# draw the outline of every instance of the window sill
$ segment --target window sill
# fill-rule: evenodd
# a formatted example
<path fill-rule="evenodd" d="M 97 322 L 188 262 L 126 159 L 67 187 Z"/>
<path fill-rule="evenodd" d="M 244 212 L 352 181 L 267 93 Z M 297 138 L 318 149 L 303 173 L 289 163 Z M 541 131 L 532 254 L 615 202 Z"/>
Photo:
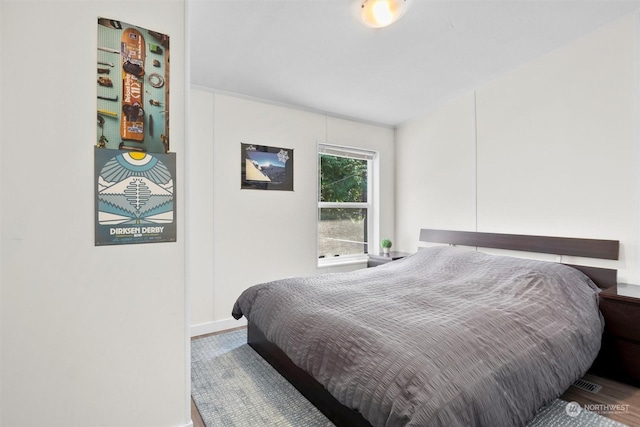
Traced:
<path fill-rule="evenodd" d="M 365 254 L 362 255 L 352 256 L 337 257 L 327 258 L 322 258 L 318 259 L 317 266 L 319 268 L 338 266 L 352 265 L 357 264 L 366 264 L 368 260 L 368 256 Z"/>

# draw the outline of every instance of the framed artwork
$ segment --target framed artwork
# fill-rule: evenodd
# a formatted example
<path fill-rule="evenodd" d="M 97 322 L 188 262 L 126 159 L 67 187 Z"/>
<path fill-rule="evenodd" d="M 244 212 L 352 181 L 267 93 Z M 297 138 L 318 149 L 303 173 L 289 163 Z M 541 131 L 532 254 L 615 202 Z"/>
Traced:
<path fill-rule="evenodd" d="M 293 191 L 293 172 L 294 162 L 293 149 L 241 143 L 241 189 Z"/>
<path fill-rule="evenodd" d="M 97 131 L 95 145 L 100 148 L 155 153 L 169 153 L 169 147 L 169 37 L 164 34 L 108 18 L 98 18 L 97 51 Z"/>
<path fill-rule="evenodd" d="M 143 243 L 175 242 L 177 231 L 176 224 L 175 195 L 176 153 L 146 153 L 124 150 L 108 150 L 95 148 L 95 246 Z"/>
<path fill-rule="evenodd" d="M 94 153 L 95 223 L 95 246 L 165 242 L 175 242 L 177 233 L 175 199 L 176 155 L 169 151 L 169 36 L 116 20 L 100 17 L 97 21 L 97 130 Z"/>

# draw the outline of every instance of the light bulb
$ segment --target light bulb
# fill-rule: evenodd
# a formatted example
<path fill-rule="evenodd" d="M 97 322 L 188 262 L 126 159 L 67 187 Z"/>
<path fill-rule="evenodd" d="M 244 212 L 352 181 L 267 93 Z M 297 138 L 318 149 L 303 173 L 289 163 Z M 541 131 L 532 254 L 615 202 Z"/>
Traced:
<path fill-rule="evenodd" d="M 400 18 L 407 8 L 407 0 L 359 0 L 360 8 L 360 14 L 361 18 L 366 25 L 375 28 L 380 28 L 388 26 Z"/>
<path fill-rule="evenodd" d="M 372 11 L 373 15 L 376 22 L 382 27 L 391 24 L 393 19 L 393 15 L 388 1 L 379 1 L 373 4 Z"/>

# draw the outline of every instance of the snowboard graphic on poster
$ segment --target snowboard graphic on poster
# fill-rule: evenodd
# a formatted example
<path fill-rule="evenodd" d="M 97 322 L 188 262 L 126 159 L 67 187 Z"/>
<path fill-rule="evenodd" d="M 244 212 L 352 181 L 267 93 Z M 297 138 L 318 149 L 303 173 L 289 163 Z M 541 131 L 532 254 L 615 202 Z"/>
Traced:
<path fill-rule="evenodd" d="M 95 139 L 92 143 L 101 148 L 158 153 L 170 153 L 169 115 L 170 109 L 170 44 L 168 35 L 109 18 L 99 17 L 97 21 L 97 72 L 95 85 L 97 93 L 97 122 Z"/>
<path fill-rule="evenodd" d="M 144 82 L 145 41 L 143 36 L 137 29 L 131 28 L 127 28 L 122 35 L 121 47 L 122 77 L 123 92 L 122 97 L 122 110 L 120 130 L 120 135 L 123 140 L 133 140 L 141 143 L 145 139 L 144 130 L 144 110 L 143 106 Z"/>
<path fill-rule="evenodd" d="M 96 149 L 95 157 L 96 191 L 96 245 L 130 244 L 135 243 L 168 242 L 176 242 L 175 205 L 175 154 L 150 153 L 113 150 Z"/>

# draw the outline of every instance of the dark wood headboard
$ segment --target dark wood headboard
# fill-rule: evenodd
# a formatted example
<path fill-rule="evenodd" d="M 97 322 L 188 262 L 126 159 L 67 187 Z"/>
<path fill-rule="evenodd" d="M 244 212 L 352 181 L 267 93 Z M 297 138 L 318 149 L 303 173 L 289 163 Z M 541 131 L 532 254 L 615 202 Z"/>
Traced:
<path fill-rule="evenodd" d="M 510 250 L 551 254 L 613 260 L 617 260 L 619 256 L 619 241 L 611 240 L 524 235 L 477 232 L 428 229 L 420 229 L 420 242 L 437 243 L 487 248 L 505 249 Z M 601 288 L 607 288 L 613 286 L 617 283 L 617 270 L 598 267 L 585 266 L 572 264 L 566 264 L 583 272 L 589 277 Z"/>

